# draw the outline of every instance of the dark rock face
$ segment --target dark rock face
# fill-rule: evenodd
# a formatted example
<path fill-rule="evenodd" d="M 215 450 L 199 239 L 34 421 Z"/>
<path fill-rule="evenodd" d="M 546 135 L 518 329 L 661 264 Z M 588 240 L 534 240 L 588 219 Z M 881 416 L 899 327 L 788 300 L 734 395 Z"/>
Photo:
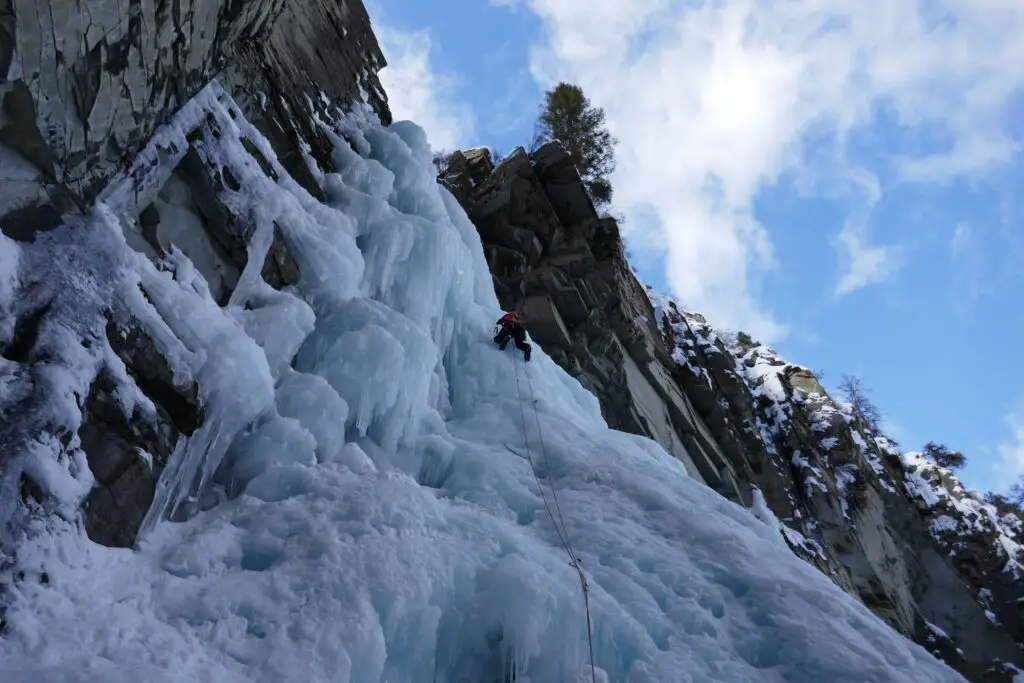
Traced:
<path fill-rule="evenodd" d="M 31 239 L 34 232 L 59 226 L 61 214 L 87 205 L 148 140 L 156 128 L 214 77 L 222 81 L 279 150 L 286 167 L 303 171 L 300 150 L 308 143 L 314 156 L 323 162 L 329 154 L 313 127 L 313 113 L 326 113 L 320 93 L 337 106 L 347 106 L 361 98 L 360 91 L 385 122 L 391 116 L 375 73 L 385 64 L 361 0 L 171 0 L 131 0 L 122 3 L 111 0 L 0 0 L 0 159 L 0 226 L 5 234 L 20 240 Z"/>
<path fill-rule="evenodd" d="M 176 251 L 191 259 L 218 304 L 250 305 L 231 298 L 250 260 L 258 217 L 234 210 L 231 198 L 240 181 L 217 160 L 221 124 L 189 101 L 215 78 L 231 96 L 230 117 L 252 122 L 272 143 L 274 160 L 246 139 L 247 163 L 276 181 L 285 170 L 317 198 L 324 193 L 307 160 L 330 170 L 333 145 L 319 124 L 362 102 L 386 123 L 391 117 L 376 74 L 385 63 L 361 0 L 130 0 L 126 1 L 0 0 L 0 228 L 5 236 L 26 244 L 23 258 L 38 261 L 26 271 L 55 273 L 51 281 L 17 283 L 9 301 L 0 301 L 0 368 L 11 389 L 0 403 L 0 444 L 0 555 L 13 556 L 19 535 L 31 521 L 53 516 L 72 522 L 79 511 L 61 509 L 42 472 L 32 471 L 24 454 L 39 440 L 55 445 L 60 466 L 78 481 L 86 464 L 95 484 L 83 497 L 81 517 L 90 539 L 109 546 L 131 546 L 153 500 L 157 480 L 173 452 L 204 423 L 202 389 L 192 377 L 175 375 L 160 342 L 159 319 L 140 320 L 115 289 L 94 283 L 94 293 L 62 281 L 61 259 L 74 256 L 48 243 L 43 234 L 67 222 L 97 198 L 116 202 L 128 244 L 173 274 Z M 257 274 L 271 287 L 284 290 L 302 276 L 280 227 L 276 226 Z M 140 154 L 159 127 L 192 106 L 183 129 L 163 132 L 150 159 Z M 74 330 L 67 329 L 68 309 L 84 303 L 107 309 L 103 315 L 83 312 Z M 51 378 L 53 366 L 81 367 L 86 356 L 92 375 Z M 63 414 L 47 411 L 61 393 L 72 402 Z"/>
<path fill-rule="evenodd" d="M 376 74 L 386 63 L 361 0 L 262 0 L 246 4 L 259 6 L 270 18 L 255 32 L 250 32 L 241 39 L 224 72 L 216 76 L 242 109 L 242 113 L 271 143 L 283 167 L 315 196 L 320 196 L 320 189 L 303 159 L 305 147 L 322 169 L 332 169 L 331 145 L 316 125 L 316 119 L 330 120 L 338 107 L 347 107 L 364 99 L 385 125 L 391 120 L 386 97 Z"/>
<path fill-rule="evenodd" d="M 628 266 L 615 220 L 596 215 L 575 169 L 557 144 L 548 144 L 530 156 L 519 148 L 495 168 L 485 150 L 458 151 L 449 159 L 440 180 L 455 195 L 477 226 L 502 307 L 519 311 L 531 335 L 554 360 L 598 397 L 606 420 L 613 428 L 648 436 L 684 462 L 690 474 L 726 496 L 749 506 L 763 500 L 792 549 L 899 631 L 918 642 L 975 681 L 1010 681 L 1010 664 L 1022 667 L 1020 598 L 1023 590 L 1018 526 L 992 518 L 994 513 L 925 465 L 908 466 L 898 449 L 881 435 L 873 434 L 844 406 L 833 401 L 810 371 L 784 362 L 775 352 L 745 338 L 735 342 L 719 336 L 704 319 L 646 291 Z"/>
<path fill-rule="evenodd" d="M 485 150 L 456 153 L 450 161 L 444 181 L 462 203 L 479 231 L 501 305 L 520 312 L 531 336 L 566 370 L 599 398 L 605 420 L 614 428 L 651 437 L 684 462 L 692 475 L 734 500 L 750 501 L 748 489 L 737 486 L 733 468 L 694 406 L 671 377 L 675 367 L 661 337 L 650 300 L 627 263 L 615 220 L 598 216 L 566 152 L 557 143 L 549 143 L 530 157 L 520 147 L 494 169 Z"/>
<path fill-rule="evenodd" d="M 77 435 L 97 484 L 83 504 L 86 531 L 92 540 L 107 546 L 130 548 L 153 499 L 157 479 L 171 455 L 180 435 L 189 436 L 202 424 L 203 416 L 196 382 L 177 387 L 166 360 L 155 351 L 154 342 L 137 322 L 131 320 L 123 330 L 111 321 L 106 327 L 107 341 L 122 362 L 135 384 L 153 402 L 153 410 L 147 411 L 137 406 L 127 416 L 116 398 L 118 384 L 105 369 L 93 381 L 84 403 L 84 420 Z"/>

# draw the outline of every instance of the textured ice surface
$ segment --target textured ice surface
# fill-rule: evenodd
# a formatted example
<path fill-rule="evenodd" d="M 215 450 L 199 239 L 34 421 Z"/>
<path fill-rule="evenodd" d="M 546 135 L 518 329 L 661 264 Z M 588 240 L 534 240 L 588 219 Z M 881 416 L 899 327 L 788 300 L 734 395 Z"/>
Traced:
<path fill-rule="evenodd" d="M 583 604 L 578 578 L 558 540 L 527 457 L 532 455 L 549 501 L 553 485 L 572 542 L 590 581 L 598 680 L 661 683 L 670 681 L 943 682 L 963 679 L 894 632 L 789 550 L 777 529 L 688 478 L 682 465 L 652 441 L 607 429 L 595 399 L 539 350 L 527 366 L 512 348 L 500 353 L 489 338 L 499 311 L 477 233 L 453 199 L 436 184 L 427 140 L 413 123 L 397 123 L 387 130 L 358 115 L 340 123 L 353 146 L 338 144 L 336 173 L 325 175 L 329 205 L 318 204 L 277 166 L 281 181 L 270 181 L 246 155 L 237 138 L 248 135 L 273 160 L 271 148 L 241 119 L 231 120 L 225 95 L 212 85 L 191 106 L 211 112 L 223 130 L 220 160 L 242 184 L 235 201 L 262 217 L 248 270 L 258 269 L 268 227 L 277 221 L 303 272 L 300 284 L 285 292 L 270 292 L 247 271 L 227 308 L 218 308 L 184 263 L 172 274 L 119 247 L 153 301 L 135 303 L 179 367 L 200 381 L 207 406 L 207 423 L 173 455 L 140 548 L 133 552 L 96 547 L 73 529 L 41 536 L 22 549 L 21 564 L 48 572 L 49 583 L 21 582 L 7 615 L 10 630 L 0 642 L 0 679 L 6 683 L 42 681 L 464 683 L 518 683 L 590 680 Z M 97 226 L 113 226 L 111 212 L 97 211 Z M 172 509 L 183 522 L 163 521 Z"/>

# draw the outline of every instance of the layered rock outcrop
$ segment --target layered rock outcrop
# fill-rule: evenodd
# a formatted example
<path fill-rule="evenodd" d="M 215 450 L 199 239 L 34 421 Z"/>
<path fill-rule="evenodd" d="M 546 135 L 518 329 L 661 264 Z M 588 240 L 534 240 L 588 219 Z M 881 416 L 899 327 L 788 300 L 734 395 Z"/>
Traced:
<path fill-rule="evenodd" d="M 190 100 L 215 78 L 225 90 L 226 109 L 235 120 L 247 119 L 272 143 L 275 160 L 250 143 L 248 161 L 273 178 L 278 163 L 315 198 L 324 194 L 313 168 L 332 168 L 332 143 L 319 124 L 358 102 L 367 104 L 384 123 L 391 119 L 376 73 L 385 63 L 361 0 L 156 1 L 0 0 L 0 225 L 4 238 L 24 242 L 22 272 L 49 273 L 44 278 L 27 279 L 0 269 L 11 277 L 0 324 L 0 365 L 6 389 L 0 399 L 0 485 L 0 555 L 11 557 L 18 537 L 30 522 L 55 514 L 73 522 L 78 511 L 60 509 L 56 471 L 40 471 L 31 455 L 35 448 L 51 448 L 60 454 L 54 466 L 80 480 L 86 462 L 94 480 L 83 502 L 85 530 L 93 540 L 110 546 L 131 546 L 153 500 L 160 473 L 177 446 L 204 424 L 204 402 L 197 378 L 172 369 L 159 324 L 144 324 L 134 306 L 105 284 L 118 278 L 118 263 L 109 262 L 109 272 L 74 274 L 76 244 L 49 242 L 46 231 L 76 221 L 75 214 L 99 199 L 117 210 L 129 245 L 173 273 L 180 253 L 192 260 L 218 304 L 227 305 L 252 256 L 256 217 L 239 211 L 230 198 L 240 182 L 216 158 L 218 139 L 225 124 Z M 259 269 L 264 282 L 279 289 L 296 282 L 300 271 L 277 227 Z M 185 124 L 152 137 L 173 115 Z M 110 298 L 93 310 L 97 291 Z M 92 370 L 76 374 L 67 369 L 84 367 Z M 64 400 L 67 410 L 51 409 Z"/>
<path fill-rule="evenodd" d="M 96 197 L 112 175 L 125 166 L 159 126 L 214 77 L 224 83 L 251 119 L 278 148 L 288 168 L 308 177 L 308 171 L 296 162 L 305 148 L 322 161 L 329 152 L 318 140 L 313 114 L 325 106 L 320 94 L 340 106 L 366 98 L 386 123 L 389 116 L 385 98 L 375 73 L 385 65 L 361 0 L 258 0 L 250 3 L 221 0 L 97 0 L 3 0 L 0 4 L 0 144 L 0 225 L 6 235 L 21 239 L 61 223 L 61 214 L 83 207 Z"/>
<path fill-rule="evenodd" d="M 520 147 L 491 172 L 487 150 L 458 151 L 449 161 L 445 181 L 463 205 L 480 232 L 501 306 L 521 312 L 531 336 L 564 368 L 600 399 L 605 418 L 612 428 L 652 437 L 685 463 L 690 473 L 727 497 L 750 503 L 749 487 L 738 487 L 734 468 L 689 399 L 672 379 L 673 363 L 661 337 L 650 300 L 627 264 L 615 219 L 598 217 L 568 155 L 555 143 L 540 148 L 532 158 Z"/>
<path fill-rule="evenodd" d="M 502 306 L 520 311 L 532 338 L 558 363 L 599 398 L 606 421 L 615 428 L 651 437 L 682 461 L 692 475 L 728 497 L 774 519 L 792 548 L 901 632 L 918 641 L 976 681 L 1007 681 L 1015 665 L 1024 667 L 1018 606 L 1022 591 L 1018 521 L 999 518 L 994 509 L 964 492 L 952 475 L 907 454 L 862 423 L 849 406 L 832 400 L 811 371 L 783 361 L 775 352 L 741 335 L 739 339 L 718 335 L 704 319 L 645 289 L 628 264 L 615 220 L 597 215 L 571 162 L 558 144 L 550 142 L 531 155 L 519 148 L 495 167 L 486 148 L 454 153 L 440 179 L 460 201 L 479 230 Z"/>

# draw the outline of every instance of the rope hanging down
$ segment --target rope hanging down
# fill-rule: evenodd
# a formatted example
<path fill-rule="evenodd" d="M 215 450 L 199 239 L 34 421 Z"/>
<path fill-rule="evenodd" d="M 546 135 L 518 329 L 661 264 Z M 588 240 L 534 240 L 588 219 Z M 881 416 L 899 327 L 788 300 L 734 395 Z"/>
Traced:
<path fill-rule="evenodd" d="M 596 683 L 596 674 L 592 636 L 592 624 L 589 603 L 589 585 L 571 543 L 558 501 L 554 483 L 550 484 L 555 513 L 549 504 L 532 458 L 519 376 L 519 362 L 513 351 L 517 391 L 520 407 L 527 458 L 546 509 L 561 543 L 570 558 L 570 565 L 577 571 L 583 593 L 587 625 L 587 635 L 589 651 L 592 683 Z M 528 368 L 526 367 L 526 381 L 529 389 L 540 446 L 546 472 L 551 472 L 545 446 Z M 554 518 L 557 512 L 558 521 Z"/>

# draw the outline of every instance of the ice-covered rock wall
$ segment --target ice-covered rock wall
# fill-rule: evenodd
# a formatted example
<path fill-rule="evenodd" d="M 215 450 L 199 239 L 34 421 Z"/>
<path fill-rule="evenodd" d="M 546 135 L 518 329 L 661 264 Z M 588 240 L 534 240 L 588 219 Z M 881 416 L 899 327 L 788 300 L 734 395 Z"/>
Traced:
<path fill-rule="evenodd" d="M 611 426 L 654 439 L 683 462 L 692 475 L 728 497 L 750 505 L 761 499 L 783 525 L 790 547 L 902 632 L 914 637 L 978 680 L 1006 680 L 1007 664 L 1023 665 L 1021 628 L 1017 525 L 997 520 L 994 509 L 970 498 L 947 472 L 944 484 L 934 469 L 917 459 L 905 466 L 898 448 L 861 425 L 847 408 L 833 401 L 810 371 L 787 363 L 769 348 L 721 338 L 700 315 L 685 312 L 669 300 L 646 291 L 628 266 L 615 220 L 597 216 L 575 170 L 558 144 L 547 144 L 531 155 L 519 148 L 495 167 L 486 148 L 457 152 L 448 159 L 441 180 L 459 198 L 479 230 L 501 304 L 521 312 L 532 337 L 568 372 L 595 393 Z"/>
<path fill-rule="evenodd" d="M 353 102 L 367 102 L 385 123 L 391 119 L 376 73 L 385 63 L 360 0 L 219 0 L 127 1 L 19 0 L 0 2 L 0 224 L 6 239 L 32 241 L 102 195 L 116 194 L 134 221 L 128 233 L 132 245 L 154 258 L 170 253 L 172 243 L 191 259 L 219 304 L 227 304 L 252 256 L 249 245 L 255 226 L 250 217 L 233 213 L 224 198 L 240 180 L 211 163 L 201 136 L 210 129 L 193 103 L 197 118 L 179 139 L 159 141 L 142 160 L 135 158 L 159 125 L 166 122 L 215 76 L 233 98 L 232 115 L 248 119 L 270 142 L 282 165 L 306 190 L 321 198 L 323 190 L 306 160 L 331 168 L 333 148 L 316 123 L 318 117 L 332 118 Z M 38 480 L 44 476 L 24 469 L 15 455 L 39 440 L 55 439 L 66 446 L 77 435 L 97 483 L 86 504 L 85 526 L 92 538 L 108 545 L 131 545 L 153 497 L 156 480 L 179 438 L 201 430 L 206 418 L 196 381 L 173 373 L 160 342 L 113 302 L 98 320 L 80 321 L 91 347 L 70 352 L 59 337 L 61 306 L 74 306 L 79 282 L 50 262 L 47 277 L 20 283 L 20 296 L 5 305 L 0 349 L 23 391 L 4 392 L 0 466 L 9 472 L 0 501 L 0 524 L 20 513 L 11 506 L 13 499 L 45 499 Z M 277 289 L 295 283 L 301 274 L 277 226 L 261 269 L 265 280 Z M 77 394 L 84 416 L 48 415 L 42 408 L 58 393 Z M 56 368 L 73 363 L 68 353 L 95 355 L 96 374 L 69 379 Z M 120 377 L 126 374 L 149 400 L 124 414 Z M 252 156 L 272 175 L 266 156 L 246 137 Z M 78 257 L 69 251 L 58 257 L 71 263 Z"/>
<path fill-rule="evenodd" d="M 651 440 L 607 428 L 596 398 L 540 350 L 528 364 L 493 346 L 490 328 L 500 311 L 478 233 L 454 198 L 438 185 L 424 133 L 408 121 L 384 129 L 365 109 L 325 121 L 319 131 L 332 143 L 332 170 L 308 163 L 325 199 L 306 191 L 221 85 L 212 82 L 182 108 L 84 214 L 22 246 L 2 241 L 4 303 L 49 293 L 52 311 L 39 323 L 30 378 L 22 361 L 4 361 L 4 392 L 32 392 L 34 378 L 54 388 L 28 417 L 59 417 L 62 430 L 17 450 L 0 475 L 32 477 L 28 500 L 4 499 L 24 514 L 9 517 L 27 532 L 0 577 L 4 627 L 0 642 L 0 680 L 13 683 L 48 681 L 309 683 L 597 681 L 738 681 L 959 683 L 963 677 L 893 630 L 790 551 L 766 506 L 753 515 L 689 477 L 680 462 Z M 112 415 L 153 417 L 156 405 L 105 337 L 108 318 L 117 330 L 132 321 L 166 360 L 171 387 L 196 387 L 203 420 L 174 443 L 136 549 L 108 548 L 89 541 L 79 527 L 79 505 L 95 488 L 94 468 L 81 435 L 90 383 L 106 375 Z M 243 241 L 246 260 L 225 304 L 214 297 L 212 265 L 192 208 L 169 184 L 190 154 Z M 161 221 L 155 244 L 141 227 L 142 212 L 159 198 Z M 272 256 L 278 239 L 290 265 Z"/>

